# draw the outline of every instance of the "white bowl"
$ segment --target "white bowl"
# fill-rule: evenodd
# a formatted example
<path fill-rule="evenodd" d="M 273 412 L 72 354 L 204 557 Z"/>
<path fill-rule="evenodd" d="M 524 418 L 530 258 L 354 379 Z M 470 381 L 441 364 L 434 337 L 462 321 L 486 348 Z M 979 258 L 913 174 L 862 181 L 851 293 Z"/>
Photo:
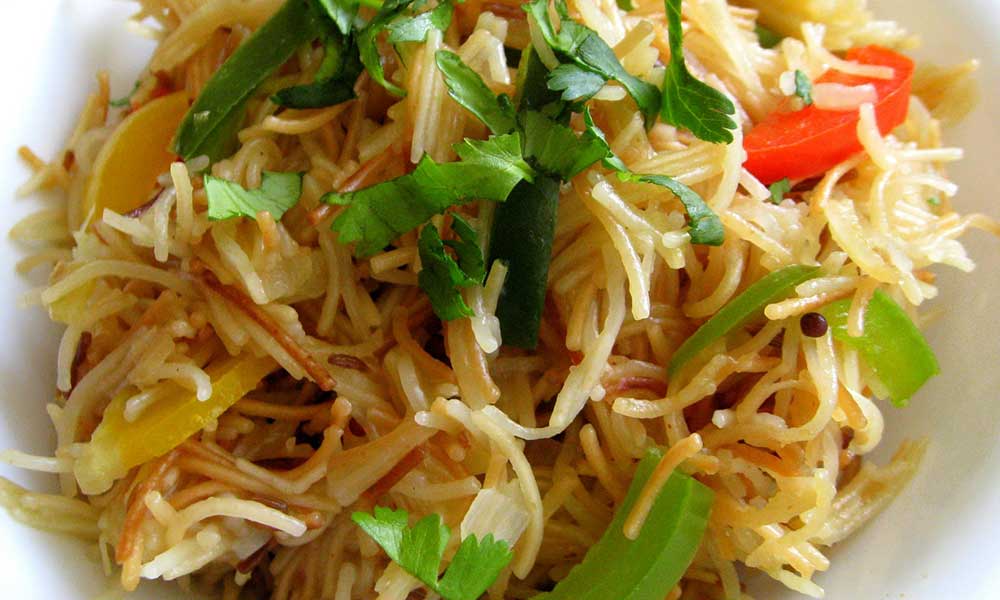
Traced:
<path fill-rule="evenodd" d="M 870 526 L 832 551 L 832 570 L 816 578 L 831 599 L 865 599 L 1000 598 L 1000 457 L 1000 317 L 990 310 L 1000 291 L 1000 256 L 997 241 L 975 232 L 965 239 L 980 268 L 972 275 L 941 270 L 941 296 L 932 306 L 947 310 L 928 333 L 944 370 L 904 411 L 886 407 L 887 433 L 880 457 L 885 458 L 903 438 L 927 436 L 933 441 L 922 469 L 906 492 Z M 14 190 L 27 176 L 27 169 L 16 159 L 15 148 L 26 143 L 45 157 L 51 156 L 68 136 L 98 68 L 110 70 L 114 94 L 126 94 L 153 46 L 125 31 L 124 22 L 132 6 L 123 2 L 71 0 L 37 0 L 27 3 L 5 1 L 0 29 L 0 62 L 6 83 L 0 97 L 0 195 L 7 227 L 38 205 L 36 200 L 14 200 Z M 1000 143 L 992 116 L 1000 114 L 1000 1 L 877 0 L 876 7 L 882 17 L 892 17 L 923 36 L 925 44 L 917 55 L 944 64 L 979 56 L 983 101 L 972 118 L 947 134 L 947 142 L 967 148 L 967 159 L 953 170 L 953 178 L 962 185 L 959 209 L 1000 215 L 995 190 Z M 39 275 L 25 279 L 12 271 L 21 251 L 4 236 L 0 246 L 0 327 L 4 332 L 0 354 L 0 448 L 12 447 L 39 454 L 51 453 L 54 440 L 44 409 L 54 390 L 55 351 L 60 333 L 41 310 L 16 307 L 23 293 L 43 282 Z M 87 545 L 24 527 L 0 510 L 0 588 L 5 598 L 91 599 L 108 587 Z M 0 467 L 0 474 L 36 489 L 54 489 L 54 479 Z M 757 577 L 751 583 L 757 600 L 781 600 L 796 597 Z M 137 598 L 182 598 L 172 586 L 143 585 Z"/>

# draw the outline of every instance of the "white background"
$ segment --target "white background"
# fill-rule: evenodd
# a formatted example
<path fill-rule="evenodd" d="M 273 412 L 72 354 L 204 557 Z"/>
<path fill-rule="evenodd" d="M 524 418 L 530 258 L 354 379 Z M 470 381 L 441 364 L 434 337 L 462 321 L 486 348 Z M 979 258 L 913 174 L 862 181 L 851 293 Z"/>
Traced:
<path fill-rule="evenodd" d="M 832 551 L 833 569 L 817 578 L 834 600 L 1000 598 L 1000 386 L 1000 317 L 992 309 L 1000 293 L 1000 242 L 976 232 L 965 239 L 980 268 L 971 276 L 942 270 L 942 295 L 933 305 L 948 311 L 928 332 L 945 373 L 930 383 L 905 411 L 885 407 L 888 425 L 883 458 L 905 437 L 931 436 L 932 445 L 923 469 L 907 492 L 869 528 Z M 110 69 L 115 97 L 127 93 L 152 46 L 125 31 L 124 21 L 133 6 L 119 0 L 4 0 L 0 22 L 0 70 L 4 81 L 0 97 L 0 204 L 3 233 L 40 201 L 14 198 L 14 189 L 29 175 L 14 153 L 20 144 L 28 144 L 45 158 L 61 148 L 99 68 Z M 955 62 L 971 56 L 984 60 L 980 78 L 984 101 L 971 119 L 948 135 L 948 142 L 968 148 L 968 159 L 951 171 L 963 188 L 957 204 L 965 211 L 981 211 L 999 217 L 1000 146 L 995 118 L 1000 114 L 1000 0 L 875 0 L 880 16 L 891 16 L 922 35 L 926 43 L 917 56 L 938 62 Z M 43 282 L 38 277 L 23 279 L 12 272 L 20 251 L 3 235 L 0 248 L 0 448 L 13 447 L 40 454 L 51 453 L 53 438 L 44 410 L 54 388 L 55 350 L 59 333 L 39 309 L 20 310 L 15 306 L 23 292 Z M 107 588 L 87 546 L 22 527 L 0 511 L 0 598 L 91 599 Z M 0 465 L 0 474 L 38 489 L 52 489 L 52 478 L 31 476 Z M 786 600 L 794 597 L 758 579 L 753 586 L 757 600 Z M 145 598 L 172 598 L 169 587 L 143 587 Z"/>

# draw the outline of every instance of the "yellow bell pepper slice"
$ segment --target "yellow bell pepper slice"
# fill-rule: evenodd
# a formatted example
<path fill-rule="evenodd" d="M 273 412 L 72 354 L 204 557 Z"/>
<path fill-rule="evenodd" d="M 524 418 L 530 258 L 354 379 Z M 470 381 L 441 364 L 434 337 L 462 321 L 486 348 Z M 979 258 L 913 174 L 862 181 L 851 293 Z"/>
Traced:
<path fill-rule="evenodd" d="M 263 379 L 277 368 L 277 363 L 271 358 L 238 357 L 223 360 L 208 367 L 207 372 L 212 381 L 213 395 L 205 402 L 197 400 L 194 393 L 172 382 L 164 382 L 153 392 L 159 397 L 133 422 L 127 422 L 124 417 L 125 402 L 132 395 L 128 390 L 115 397 L 105 411 L 102 421 L 75 462 L 74 473 L 82 491 L 87 494 L 99 494 L 108 490 L 116 480 L 126 475 L 130 469 L 165 454 L 205 427 L 248 393 L 256 388 Z"/>
<path fill-rule="evenodd" d="M 95 163 L 94 170 L 88 182 L 81 218 L 99 219 L 106 208 L 122 213 L 130 212 L 146 203 L 156 188 L 158 177 L 167 171 L 176 157 L 168 148 L 189 106 L 188 97 L 185 92 L 177 92 L 151 101 L 124 119 L 104 145 Z"/>

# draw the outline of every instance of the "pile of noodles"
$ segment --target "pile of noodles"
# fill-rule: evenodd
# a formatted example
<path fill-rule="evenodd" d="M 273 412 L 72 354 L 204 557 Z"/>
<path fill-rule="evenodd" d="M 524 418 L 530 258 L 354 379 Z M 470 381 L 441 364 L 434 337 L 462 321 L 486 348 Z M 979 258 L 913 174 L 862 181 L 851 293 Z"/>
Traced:
<path fill-rule="evenodd" d="M 36 494 L 0 479 L 0 502 L 26 523 L 94 540 L 105 569 L 131 591 L 142 578 L 165 578 L 227 598 L 403 600 L 430 596 L 350 521 L 350 513 L 380 504 L 422 515 L 435 512 L 462 535 L 491 533 L 513 544 L 514 559 L 489 591 L 489 598 L 529 598 L 565 575 L 601 536 L 648 446 L 671 447 L 680 467 L 717 492 L 710 525 L 696 559 L 668 599 L 745 598 L 736 565 L 762 571 L 791 589 L 819 598 L 814 575 L 831 567 L 825 552 L 884 508 L 911 478 L 925 449 L 922 442 L 905 442 L 885 466 L 867 461 L 886 425 L 855 352 L 800 332 L 798 317 L 836 299 L 852 298 L 851 330 L 861 330 L 863 309 L 877 287 L 886 291 L 911 312 L 938 293 L 930 265 L 974 268 L 957 238 L 970 228 L 998 229 L 990 219 L 953 212 L 950 200 L 957 190 L 944 171 L 963 151 L 941 146 L 941 122 L 959 118 L 971 104 L 970 64 L 918 70 L 907 122 L 881 138 L 870 107 L 862 108 L 859 135 L 867 151 L 775 206 L 766 188 L 744 169 L 741 131 L 730 146 L 709 144 L 661 123 L 650 131 L 620 86 L 608 85 L 591 104 L 614 149 L 635 172 L 669 174 L 699 192 L 723 220 L 727 239 L 721 247 L 692 246 L 681 207 L 668 192 L 607 177 L 597 165 L 563 186 L 540 345 L 535 353 L 502 347 L 493 313 L 503 278 L 494 277 L 466 297 L 476 316 L 441 324 L 417 284 L 419 265 L 415 231 L 371 259 L 356 259 L 327 227 L 335 214 L 318 202 L 324 192 L 355 190 L 404 173 L 425 153 L 440 161 L 454 160 L 452 144 L 486 131 L 449 97 L 433 60 L 436 49 L 453 48 L 497 92 L 513 93 L 513 72 L 502 47 L 524 48 L 531 40 L 517 0 L 465 0 L 445 34 L 433 29 L 406 65 L 390 60 L 385 68 L 409 93 L 395 99 L 362 75 L 354 101 L 317 110 L 280 110 L 266 98 L 278 88 L 312 80 L 323 50 L 305 48 L 252 99 L 238 153 L 212 166 L 211 173 L 253 189 L 266 171 L 305 172 L 302 200 L 279 223 L 270 218 L 209 222 L 200 165 L 173 163 L 152 202 L 131 214 L 81 214 L 84 188 L 96 157 L 124 115 L 109 107 L 108 77 L 102 74 L 64 151 L 48 163 L 21 149 L 35 174 L 21 191 L 60 189 L 65 201 L 17 223 L 10 235 L 34 249 L 17 269 L 52 268 L 51 285 L 31 298 L 45 306 L 69 297 L 80 305 L 58 348 L 58 393 L 47 407 L 60 441 L 52 458 L 7 454 L 9 463 L 61 474 L 62 495 Z M 765 117 L 783 100 L 781 76 L 797 69 L 816 77 L 831 65 L 850 69 L 830 51 L 867 43 L 907 48 L 914 40 L 892 23 L 873 20 L 862 0 L 761 2 L 772 28 L 792 36 L 773 49 L 762 49 L 754 32 L 758 11 L 717 0 L 684 2 L 686 60 L 698 76 L 733 97 L 743 130 Z M 205 366 L 240 353 L 271 356 L 283 369 L 174 451 L 132 470 L 100 496 L 79 493 L 74 475 L 75 460 L 113 395 L 131 388 L 125 420 L 137 420 L 157 396 L 146 392 L 171 381 L 204 397 L 212 393 Z M 235 47 L 279 7 L 281 0 L 141 0 L 134 26 L 160 41 L 132 101 L 140 105 L 162 86 L 196 95 Z M 823 275 L 799 286 L 792 298 L 766 307 L 767 322 L 719 341 L 708 363 L 668 380 L 665 368 L 674 350 L 706 319 L 767 272 L 792 264 L 821 265 Z M 669 56 L 663 0 L 638 0 L 628 13 L 611 0 L 569 0 L 572 15 L 606 39 L 629 72 L 644 77 Z M 459 210 L 474 218 L 482 208 L 474 204 Z"/>

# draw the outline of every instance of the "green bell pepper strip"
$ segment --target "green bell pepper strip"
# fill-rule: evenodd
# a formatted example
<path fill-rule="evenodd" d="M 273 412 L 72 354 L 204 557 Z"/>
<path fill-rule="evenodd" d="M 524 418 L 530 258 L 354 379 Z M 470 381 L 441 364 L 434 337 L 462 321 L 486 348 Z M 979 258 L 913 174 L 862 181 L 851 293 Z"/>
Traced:
<path fill-rule="evenodd" d="M 173 150 L 186 161 L 205 154 L 214 162 L 225 157 L 234 149 L 238 130 L 245 114 L 246 102 L 261 83 L 293 56 L 297 49 L 322 35 L 320 16 L 309 0 L 288 0 L 271 18 L 243 43 L 212 77 L 181 123 L 173 144 Z"/>
<path fill-rule="evenodd" d="M 767 305 L 787 298 L 799 284 L 816 277 L 820 271 L 818 267 L 796 265 L 780 269 L 760 279 L 731 301 L 706 322 L 675 351 L 668 367 L 668 375 L 673 376 L 687 363 L 707 347 L 737 328 L 760 316 Z"/>
<path fill-rule="evenodd" d="M 640 462 L 626 497 L 600 541 L 590 548 L 583 560 L 550 592 L 535 596 L 532 600 L 662 600 L 677 583 L 693 560 L 706 530 L 714 496 L 713 491 L 690 476 L 677 472 L 673 473 L 658 496 L 637 538 L 629 541 L 623 534 L 624 522 L 662 456 L 662 451 L 654 449 Z"/>
<path fill-rule="evenodd" d="M 892 403 L 898 407 L 905 407 L 913 395 L 932 377 L 940 372 L 938 361 L 924 336 L 900 306 L 882 291 L 877 290 L 866 308 L 864 333 L 859 337 L 852 337 L 848 332 L 847 322 L 852 300 L 847 299 L 831 303 L 819 311 L 826 319 L 834 339 L 857 352 L 884 387 Z"/>

